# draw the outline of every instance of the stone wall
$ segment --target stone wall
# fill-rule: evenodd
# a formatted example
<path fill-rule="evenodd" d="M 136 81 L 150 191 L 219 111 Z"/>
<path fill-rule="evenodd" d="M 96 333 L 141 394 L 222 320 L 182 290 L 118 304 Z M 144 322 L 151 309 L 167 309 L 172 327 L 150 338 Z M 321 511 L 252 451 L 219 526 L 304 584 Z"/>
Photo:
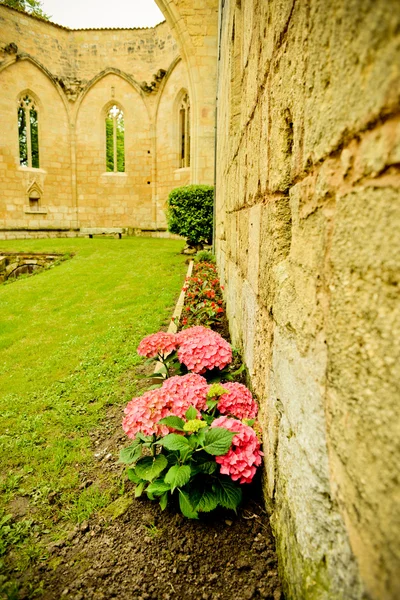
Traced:
<path fill-rule="evenodd" d="M 63 254 L 20 253 L 5 252 L 0 257 L 0 284 L 9 279 L 14 279 L 22 275 L 27 275 L 51 266 L 58 261 L 64 260 Z"/>
<path fill-rule="evenodd" d="M 207 144 L 197 143 L 194 132 L 204 128 L 202 120 L 207 119 L 213 124 L 214 113 L 205 110 L 196 85 L 192 86 L 187 63 L 180 58 L 180 51 L 168 24 L 164 22 L 154 28 L 109 30 L 70 30 L 0 5 L 0 126 L 2 133 L 0 140 L 0 186 L 4 202 L 0 202 L 0 237 L 10 237 L 20 231 L 51 231 L 55 229 L 103 228 L 122 227 L 130 229 L 158 230 L 166 228 L 165 207 L 166 199 L 171 188 L 194 181 L 194 168 L 180 169 L 178 160 L 180 143 L 178 133 L 179 106 L 177 100 L 183 90 L 189 91 L 192 119 L 192 160 L 201 183 L 213 183 L 212 127 L 207 130 Z M 20 167 L 19 160 L 17 117 L 17 99 L 23 91 L 28 91 L 38 103 L 40 169 Z M 115 102 L 123 109 L 125 125 L 125 173 L 107 173 L 105 161 L 105 108 Z M 212 76 L 203 80 L 201 94 L 215 98 L 215 63 Z M 40 196 L 40 210 L 29 210 L 29 188 L 37 185 Z"/>
<path fill-rule="evenodd" d="M 265 494 L 271 511 L 287 598 L 395 600 L 400 597 L 400 528 L 398 466 L 400 439 L 399 425 L 400 337 L 399 294 L 400 74 L 400 14 L 391 0 L 358 1 L 230 0 L 223 3 L 218 95 L 217 212 L 217 255 L 226 295 L 233 342 L 243 348 L 252 386 L 260 402 L 265 446 Z"/>
<path fill-rule="evenodd" d="M 212 185 L 214 181 L 215 106 L 216 90 L 217 45 L 218 27 L 218 0 L 155 0 L 160 9 L 163 13 L 177 43 L 188 75 L 188 82 L 193 114 L 192 125 L 192 183 L 208 184 Z"/>

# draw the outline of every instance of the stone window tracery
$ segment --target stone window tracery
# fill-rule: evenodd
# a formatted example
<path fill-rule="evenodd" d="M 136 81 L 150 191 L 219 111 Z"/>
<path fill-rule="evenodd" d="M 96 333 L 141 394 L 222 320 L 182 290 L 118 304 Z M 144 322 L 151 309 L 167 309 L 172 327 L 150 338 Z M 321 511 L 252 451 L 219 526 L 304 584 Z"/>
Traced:
<path fill-rule="evenodd" d="M 190 104 L 187 92 L 182 99 L 179 108 L 179 168 L 190 167 Z"/>
<path fill-rule="evenodd" d="M 27 93 L 21 97 L 18 103 L 18 125 L 19 147 L 19 153 L 20 165 L 33 168 L 39 168 L 39 146 L 38 123 L 38 113 L 36 103 Z"/>
<path fill-rule="evenodd" d="M 115 104 L 108 109 L 106 116 L 106 172 L 125 172 L 124 130 L 124 120 L 123 111 Z"/>

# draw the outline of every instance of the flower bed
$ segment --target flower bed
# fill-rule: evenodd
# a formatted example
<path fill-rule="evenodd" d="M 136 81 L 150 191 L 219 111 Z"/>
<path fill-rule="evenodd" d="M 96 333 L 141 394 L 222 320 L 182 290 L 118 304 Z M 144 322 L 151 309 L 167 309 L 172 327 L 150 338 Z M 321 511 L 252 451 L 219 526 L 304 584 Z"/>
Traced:
<path fill-rule="evenodd" d="M 208 262 L 199 262 L 194 264 L 192 276 L 186 278 L 183 290 L 186 291 L 186 301 L 181 321 L 181 327 L 190 327 L 198 325 L 208 326 L 214 329 L 221 325 L 225 314 L 222 293 L 217 271 L 215 264 Z"/>
<path fill-rule="evenodd" d="M 230 344 L 215 331 L 198 323 L 202 321 L 216 326 L 224 312 L 219 282 L 214 265 L 210 263 L 199 263 L 192 277 L 186 279 L 187 302 L 182 325 L 194 324 L 175 334 L 159 332 L 143 338 L 138 348 L 139 354 L 162 364 L 164 369 L 159 375 L 161 383 L 137 398 L 133 398 L 126 407 L 123 428 L 128 437 L 133 440 L 132 444 L 121 451 L 120 460 L 129 465 L 128 478 L 136 484 L 135 493 L 137 497 L 145 492 L 150 500 L 158 500 L 163 510 L 172 497 L 178 497 L 181 511 L 187 518 L 198 518 L 199 513 L 211 511 L 218 507 L 236 510 L 242 499 L 242 485 L 250 483 L 262 461 L 261 445 L 256 420 L 258 407 L 249 390 L 241 383 L 233 380 L 242 370 L 233 371 L 232 364 L 233 353 Z"/>

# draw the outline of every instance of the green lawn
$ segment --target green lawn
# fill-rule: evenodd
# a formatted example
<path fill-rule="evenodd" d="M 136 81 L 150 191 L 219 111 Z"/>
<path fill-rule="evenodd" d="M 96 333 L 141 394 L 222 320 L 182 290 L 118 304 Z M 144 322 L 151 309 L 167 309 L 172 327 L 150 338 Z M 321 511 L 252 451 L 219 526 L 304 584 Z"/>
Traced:
<path fill-rule="evenodd" d="M 1 484 L 0 515 L 12 512 L 14 498 L 27 498 L 38 526 L 52 529 L 54 522 L 79 522 L 110 501 L 113 492 L 107 486 L 107 482 L 79 491 L 80 476 L 91 469 L 94 462 L 89 433 L 100 424 L 109 405 L 126 403 L 136 393 L 138 382 L 131 376 L 140 360 L 135 350 L 142 337 L 159 329 L 170 316 L 182 284 L 186 269 L 180 241 L 142 238 L 119 239 L 31 240 L 0 242 L 0 251 L 25 251 L 74 253 L 73 258 L 38 274 L 0 286 L 0 406 L 1 414 L 0 437 Z M 2 553 L 1 541 L 3 532 L 3 545 L 13 541 L 12 534 L 0 522 L 0 557 Z M 55 493 L 59 503 L 57 515 L 49 500 Z"/>

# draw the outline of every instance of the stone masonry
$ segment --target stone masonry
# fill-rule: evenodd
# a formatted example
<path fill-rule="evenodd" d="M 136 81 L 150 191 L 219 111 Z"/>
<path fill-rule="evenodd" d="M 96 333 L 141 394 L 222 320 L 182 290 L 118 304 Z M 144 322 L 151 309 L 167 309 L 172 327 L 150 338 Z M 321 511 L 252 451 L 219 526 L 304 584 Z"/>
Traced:
<path fill-rule="evenodd" d="M 399 387 L 400 331 L 399 297 L 400 215 L 400 14 L 397 3 L 386 0 L 365 1 L 233 0 L 223 3 L 218 87 L 217 222 L 217 256 L 226 294 L 233 343 L 242 346 L 252 385 L 261 405 L 265 452 L 265 493 L 271 513 L 288 598 L 394 600 L 400 597 L 400 513 L 398 467 L 400 441 Z"/>
<path fill-rule="evenodd" d="M 2 134 L 0 141 L 0 182 L 2 193 L 0 208 L 0 236 L 4 238 L 34 235 L 77 235 L 81 229 L 161 230 L 166 228 L 165 201 L 172 188 L 194 181 L 193 168 L 179 168 L 178 97 L 189 90 L 192 113 L 192 131 L 197 130 L 196 113 L 203 115 L 202 107 L 197 108 L 195 93 L 191 91 L 187 69 L 167 22 L 148 29 L 96 30 L 70 30 L 0 5 L 0 123 Z M 17 100 L 25 91 L 36 100 L 38 108 L 40 168 L 20 167 L 19 162 L 17 119 Z M 125 173 L 105 172 L 105 111 L 114 101 L 123 109 L 125 124 Z M 213 157 L 209 149 L 198 144 L 192 151 L 192 159 L 202 183 L 213 183 Z M 35 185 L 40 199 L 40 210 L 29 208 L 29 190 Z M 211 81 L 208 87 L 214 95 L 215 82 Z"/>

